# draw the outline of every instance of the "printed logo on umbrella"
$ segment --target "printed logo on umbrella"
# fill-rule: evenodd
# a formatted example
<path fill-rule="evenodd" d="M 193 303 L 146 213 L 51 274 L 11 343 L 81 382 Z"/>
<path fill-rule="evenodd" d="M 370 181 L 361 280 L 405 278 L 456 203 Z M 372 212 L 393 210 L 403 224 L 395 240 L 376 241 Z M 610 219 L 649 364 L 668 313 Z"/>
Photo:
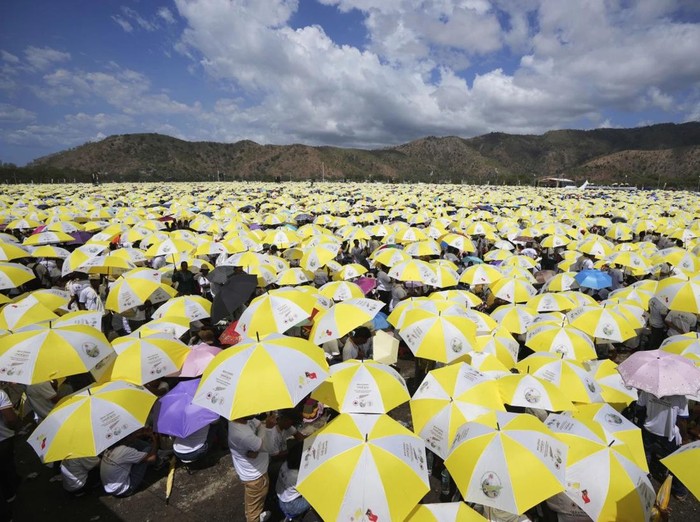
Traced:
<path fill-rule="evenodd" d="M 532 404 L 535 404 L 541 401 L 542 396 L 540 391 L 534 388 L 527 388 L 524 393 L 524 397 L 526 401 Z"/>
<path fill-rule="evenodd" d="M 494 472 L 487 472 L 482 476 L 481 481 L 481 489 L 485 496 L 492 499 L 497 498 L 500 494 L 503 488 L 502 483 L 498 475 Z"/>

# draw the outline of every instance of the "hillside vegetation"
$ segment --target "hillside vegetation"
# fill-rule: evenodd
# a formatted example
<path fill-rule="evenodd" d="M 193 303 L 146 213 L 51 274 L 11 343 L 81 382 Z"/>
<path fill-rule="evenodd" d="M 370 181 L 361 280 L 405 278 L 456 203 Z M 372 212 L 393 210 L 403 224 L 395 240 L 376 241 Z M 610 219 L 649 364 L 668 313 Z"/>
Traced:
<path fill-rule="evenodd" d="M 468 139 L 456 137 L 428 137 L 393 147 L 375 150 L 365 150 L 299 145 L 261 145 L 251 141 L 241 141 L 236 143 L 190 142 L 158 134 L 117 135 L 37 159 L 24 168 L 3 168 L 0 175 L 8 181 L 43 181 L 62 178 L 88 180 L 92 172 L 98 172 L 104 181 L 221 180 L 246 179 L 250 180 L 357 179 L 403 182 L 418 181 L 508 184 L 531 184 L 536 177 L 556 176 L 601 183 L 625 182 L 639 186 L 696 187 L 700 173 L 700 122 L 682 124 L 664 124 L 630 129 L 564 130 L 548 132 L 542 135 L 516 135 L 493 133 Z"/>

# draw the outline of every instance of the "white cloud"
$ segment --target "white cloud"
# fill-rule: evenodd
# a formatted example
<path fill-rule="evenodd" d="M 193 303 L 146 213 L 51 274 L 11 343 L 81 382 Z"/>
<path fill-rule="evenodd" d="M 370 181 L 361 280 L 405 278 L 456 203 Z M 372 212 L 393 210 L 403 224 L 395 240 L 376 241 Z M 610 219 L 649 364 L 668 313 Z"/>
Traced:
<path fill-rule="evenodd" d="M 122 6 L 121 11 L 125 18 L 130 20 L 142 29 L 148 31 L 154 31 L 158 28 L 156 23 L 150 21 L 141 16 L 138 12 L 133 9 L 126 6 Z"/>
<path fill-rule="evenodd" d="M 15 55 L 4 50 L 0 50 L 0 56 L 2 59 L 4 61 L 14 65 L 20 63 L 20 59 L 16 56 Z"/>
<path fill-rule="evenodd" d="M 45 70 L 58 63 L 69 61 L 71 57 L 70 53 L 59 51 L 48 47 L 38 48 L 40 47 L 29 46 L 24 50 L 24 54 L 27 61 L 33 68 L 40 70 Z"/>
<path fill-rule="evenodd" d="M 0 123 L 5 123 L 9 122 L 14 123 L 24 123 L 36 120 L 36 113 L 23 108 L 14 106 L 6 103 L 0 103 Z"/>
<path fill-rule="evenodd" d="M 133 30 L 133 26 L 124 18 L 118 15 L 114 15 L 110 17 L 113 19 L 112 20 L 116 23 L 126 32 L 131 33 Z"/>
<path fill-rule="evenodd" d="M 176 21 L 172 13 L 169 8 L 165 7 L 160 7 L 157 12 L 157 16 L 164 20 L 167 24 L 174 24 Z"/>

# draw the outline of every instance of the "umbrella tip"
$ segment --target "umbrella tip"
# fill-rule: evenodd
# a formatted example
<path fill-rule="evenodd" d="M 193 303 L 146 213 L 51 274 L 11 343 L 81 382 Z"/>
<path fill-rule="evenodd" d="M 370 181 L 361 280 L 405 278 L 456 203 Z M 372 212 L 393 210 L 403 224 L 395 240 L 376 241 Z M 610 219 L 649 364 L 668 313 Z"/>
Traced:
<path fill-rule="evenodd" d="M 260 339 L 259 334 L 256 330 L 256 334 L 257 342 L 260 342 Z"/>
<path fill-rule="evenodd" d="M 608 447 L 610 447 L 616 442 L 614 439 L 609 443 Z"/>
<path fill-rule="evenodd" d="M 496 423 L 496 430 L 499 431 L 500 431 L 500 425 L 497 421 Z"/>
<path fill-rule="evenodd" d="M 366 432 L 365 437 L 365 443 L 368 443 L 368 435 Z"/>

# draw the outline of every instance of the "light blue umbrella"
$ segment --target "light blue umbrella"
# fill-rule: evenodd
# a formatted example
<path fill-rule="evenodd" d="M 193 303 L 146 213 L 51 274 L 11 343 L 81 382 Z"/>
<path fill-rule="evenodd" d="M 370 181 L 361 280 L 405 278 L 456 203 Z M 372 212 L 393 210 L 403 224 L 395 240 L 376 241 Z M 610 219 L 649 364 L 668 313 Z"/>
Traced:
<path fill-rule="evenodd" d="M 575 275 L 574 279 L 579 283 L 580 287 L 598 290 L 604 288 L 612 287 L 612 279 L 610 275 L 599 270 L 591 269 L 580 271 Z"/>

